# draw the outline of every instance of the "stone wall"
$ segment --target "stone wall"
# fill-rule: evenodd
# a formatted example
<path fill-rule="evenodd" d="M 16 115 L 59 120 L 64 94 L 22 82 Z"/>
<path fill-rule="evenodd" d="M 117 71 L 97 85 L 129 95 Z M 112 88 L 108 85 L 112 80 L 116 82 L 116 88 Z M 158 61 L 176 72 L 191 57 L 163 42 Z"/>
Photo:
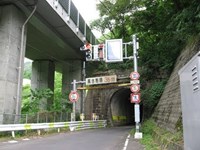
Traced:
<path fill-rule="evenodd" d="M 111 96 L 119 89 L 96 89 L 92 90 L 88 90 L 86 95 L 87 95 L 86 97 L 84 107 L 85 105 L 85 114 L 86 120 L 89 119 L 91 119 L 92 113 L 97 113 L 95 114 L 99 116 L 99 119 L 105 119 L 109 121 L 110 121 L 111 116 L 109 116 L 110 114 L 110 102 Z"/>
<path fill-rule="evenodd" d="M 173 132 L 177 131 L 177 125 L 181 123 L 180 122 L 182 117 L 181 105 L 180 88 L 180 84 L 178 72 L 200 49 L 200 40 L 198 40 L 196 39 L 185 48 L 181 53 L 177 60 L 173 71 L 166 85 L 165 89 L 155 110 L 153 114 L 153 117 L 159 126 Z"/>

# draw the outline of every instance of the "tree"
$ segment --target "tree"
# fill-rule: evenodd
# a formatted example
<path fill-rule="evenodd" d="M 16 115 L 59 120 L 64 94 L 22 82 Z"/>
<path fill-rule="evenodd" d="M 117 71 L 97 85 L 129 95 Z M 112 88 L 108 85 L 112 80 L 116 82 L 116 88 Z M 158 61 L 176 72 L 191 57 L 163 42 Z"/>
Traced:
<path fill-rule="evenodd" d="M 58 72 L 55 72 L 55 78 L 54 93 L 54 98 L 53 105 L 51 109 L 51 110 L 56 111 L 70 111 L 72 110 L 72 106 L 68 99 L 69 91 L 67 91 L 64 93 L 62 93 L 62 74 Z"/>
<path fill-rule="evenodd" d="M 164 87 L 166 82 L 164 82 L 169 76 L 173 68 L 175 62 L 180 52 L 186 44 L 189 39 L 194 36 L 198 35 L 200 30 L 200 4 L 198 0 L 192 0 L 190 1 L 182 0 L 116 0 L 101 0 L 101 4 L 98 4 L 98 8 L 100 12 L 100 19 L 94 21 L 91 25 L 91 27 L 100 30 L 104 34 L 104 39 L 109 38 L 123 38 L 123 41 L 127 42 L 131 40 L 131 35 L 136 34 L 139 38 L 140 45 L 139 54 L 140 59 L 139 60 L 140 73 L 142 77 L 142 87 L 147 88 L 150 83 L 153 87 L 148 89 L 148 92 L 152 92 L 157 94 L 157 96 L 151 96 L 151 99 L 154 104 L 151 108 L 155 108 L 154 107 L 159 98 L 160 94 L 159 88 L 154 87 Z M 113 64 L 111 65 L 106 65 L 107 69 L 119 68 L 125 68 L 131 66 L 129 62 L 125 62 L 124 67 L 122 67 L 122 64 L 118 65 Z M 148 100 L 148 94 L 144 92 L 143 101 Z M 109 36 L 106 36 L 106 30 L 109 31 Z M 157 84 L 158 81 L 163 84 Z"/>
<path fill-rule="evenodd" d="M 27 79 L 31 79 L 31 72 L 32 62 L 25 62 L 24 65 L 24 73 L 23 77 Z"/>
<path fill-rule="evenodd" d="M 23 92 L 27 92 L 28 93 L 24 93 L 24 97 L 22 98 L 24 98 L 22 102 L 22 113 L 35 113 L 41 111 L 40 109 L 40 105 L 41 105 L 43 99 L 47 99 L 51 97 L 53 94 L 53 93 L 50 89 L 46 88 L 48 89 L 41 89 L 29 90 L 32 92 L 26 91 L 31 87 L 26 86 L 24 89 L 25 90 L 27 90 Z"/>
<path fill-rule="evenodd" d="M 50 111 L 70 111 L 72 110 L 72 106 L 68 99 L 69 91 L 66 91 L 64 95 L 63 96 L 61 91 L 62 87 L 62 76 L 60 73 L 56 72 L 55 73 L 55 81 L 54 92 L 47 88 L 43 89 L 39 89 L 31 90 L 30 84 L 23 87 L 22 96 L 22 111 L 21 109 L 22 114 L 31 113 L 35 113 L 41 111 L 40 108 L 40 104 L 41 106 L 42 99 L 46 99 L 50 98 L 54 93 L 54 99 L 53 104 L 49 110 Z"/>

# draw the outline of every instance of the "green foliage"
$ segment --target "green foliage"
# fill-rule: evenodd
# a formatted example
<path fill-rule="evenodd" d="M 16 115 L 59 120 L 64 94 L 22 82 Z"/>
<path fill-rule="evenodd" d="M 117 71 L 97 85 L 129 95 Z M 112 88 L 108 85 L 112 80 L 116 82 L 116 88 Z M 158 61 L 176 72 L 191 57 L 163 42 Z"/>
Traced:
<path fill-rule="evenodd" d="M 24 101 L 23 99 L 22 109 L 22 113 L 35 113 L 39 111 L 40 110 L 40 106 L 42 103 L 42 99 L 46 99 L 50 98 L 53 94 L 53 92 L 49 89 L 34 89 L 36 90 L 31 90 L 31 94 L 29 95 L 25 95 L 26 99 Z"/>
<path fill-rule="evenodd" d="M 144 145 L 145 145 L 145 149 L 148 150 L 158 150 L 160 149 L 158 144 L 154 141 L 153 134 L 154 130 L 157 128 L 153 120 L 146 120 L 142 125 L 141 132 L 143 133 L 143 137 L 140 142 Z"/>
<path fill-rule="evenodd" d="M 24 72 L 23 77 L 27 79 L 31 79 L 31 69 L 32 63 L 31 62 L 27 62 L 25 63 L 24 64 Z"/>
<path fill-rule="evenodd" d="M 144 145 L 146 150 L 154 150 L 167 149 L 167 148 L 169 145 L 172 146 L 171 148 L 172 150 L 173 145 L 178 144 L 183 144 L 183 136 L 182 132 L 180 132 L 172 133 L 164 129 L 158 127 L 152 119 L 150 119 L 143 122 L 141 129 L 142 134 L 143 132 L 143 137 L 140 142 Z"/>
<path fill-rule="evenodd" d="M 153 84 L 141 91 L 142 93 L 142 100 L 144 108 L 144 111 L 149 113 L 144 114 L 146 119 L 147 118 L 150 117 L 153 112 L 153 110 L 157 104 L 164 90 L 165 84 L 166 84 L 166 80 L 161 80 L 163 81 L 157 81 L 153 83 Z"/>
<path fill-rule="evenodd" d="M 155 129 L 156 125 L 154 121 L 151 119 L 147 120 L 142 124 L 142 133 L 145 135 L 152 134 L 154 129 Z"/>
<path fill-rule="evenodd" d="M 54 89 L 54 97 L 53 108 L 52 106 L 51 110 L 62 110 L 62 91 L 61 93 L 62 87 L 62 74 L 61 74 L 57 72 L 55 72 L 55 76 Z"/>
<path fill-rule="evenodd" d="M 70 101 L 68 99 L 69 91 L 66 91 L 62 96 L 62 74 L 57 72 L 55 72 L 54 93 L 54 99 L 53 104 L 51 108 L 51 111 L 62 111 L 64 110 L 71 111 L 72 107 L 72 104 L 68 102 Z"/>
<path fill-rule="evenodd" d="M 199 26 L 200 16 L 200 5 L 199 1 L 195 0 L 191 0 L 190 2 L 180 0 L 172 1 L 173 0 L 166 1 L 156 0 L 152 1 L 146 0 L 103 0 L 97 6 L 100 12 L 100 19 L 94 21 L 91 25 L 91 27 L 99 30 L 103 33 L 104 39 L 123 38 L 123 41 L 128 42 L 131 40 L 131 35 L 137 33 L 140 40 L 139 61 L 139 66 L 143 67 L 147 71 L 143 73 L 148 76 L 148 74 L 153 72 L 154 76 L 151 78 L 154 79 L 158 77 L 156 76 L 164 75 L 164 78 L 170 74 L 176 59 L 179 53 L 186 43 L 189 38 L 198 34 L 200 30 L 200 24 Z M 108 65 L 108 69 L 109 69 L 114 67 L 118 65 Z M 120 64 L 118 68 L 122 67 Z M 106 31 L 109 31 L 108 35 Z"/>
<path fill-rule="evenodd" d="M 23 85 L 22 94 L 22 104 L 21 108 L 22 114 L 24 114 L 28 112 L 29 112 L 30 106 L 29 107 L 31 94 L 30 85 L 25 85 L 24 87 Z"/>
<path fill-rule="evenodd" d="M 53 103 L 48 110 L 51 111 L 64 111 L 71 112 L 72 108 L 72 104 L 71 103 L 70 104 L 68 99 L 69 91 L 66 91 L 63 96 L 61 90 L 62 88 L 62 74 L 61 74 L 57 72 L 55 74 L 55 79 L 54 92 L 49 89 L 39 89 L 31 90 L 30 84 L 23 87 L 22 96 L 22 110 L 21 108 L 22 114 L 31 113 L 35 113 L 40 111 L 44 111 L 45 110 L 40 110 L 40 107 L 39 107 L 42 103 L 43 98 L 44 99 L 48 99 L 52 97 L 54 94 L 54 98 Z"/>

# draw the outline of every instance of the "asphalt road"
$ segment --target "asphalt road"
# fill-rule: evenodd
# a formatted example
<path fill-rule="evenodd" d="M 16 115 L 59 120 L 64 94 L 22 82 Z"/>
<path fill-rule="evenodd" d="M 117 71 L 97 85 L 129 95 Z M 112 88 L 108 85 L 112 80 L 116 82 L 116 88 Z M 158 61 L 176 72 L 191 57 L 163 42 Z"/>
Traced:
<path fill-rule="evenodd" d="M 124 146 L 125 141 L 132 127 L 116 127 L 112 128 L 108 128 L 98 129 L 79 131 L 63 133 L 58 134 L 54 135 L 50 135 L 47 137 L 42 137 L 32 138 L 24 140 L 16 140 L 17 142 L 12 141 L 2 142 L 0 144 L 0 150 L 122 150 Z"/>

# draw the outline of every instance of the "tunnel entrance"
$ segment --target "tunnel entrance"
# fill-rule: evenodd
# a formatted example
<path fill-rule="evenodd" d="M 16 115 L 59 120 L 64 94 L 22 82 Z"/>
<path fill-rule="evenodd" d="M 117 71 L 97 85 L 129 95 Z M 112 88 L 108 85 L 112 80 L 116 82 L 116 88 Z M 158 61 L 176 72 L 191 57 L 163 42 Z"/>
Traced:
<path fill-rule="evenodd" d="M 134 104 L 132 103 L 130 103 L 130 96 L 131 92 L 129 88 L 122 88 L 124 89 L 120 89 L 114 93 L 110 100 L 111 116 L 111 121 L 114 127 L 115 126 L 132 125 L 136 124 L 135 123 L 134 115 L 135 117 L 134 110 Z M 141 112 L 140 117 L 142 113 L 141 104 L 140 106 L 140 107 Z"/>

